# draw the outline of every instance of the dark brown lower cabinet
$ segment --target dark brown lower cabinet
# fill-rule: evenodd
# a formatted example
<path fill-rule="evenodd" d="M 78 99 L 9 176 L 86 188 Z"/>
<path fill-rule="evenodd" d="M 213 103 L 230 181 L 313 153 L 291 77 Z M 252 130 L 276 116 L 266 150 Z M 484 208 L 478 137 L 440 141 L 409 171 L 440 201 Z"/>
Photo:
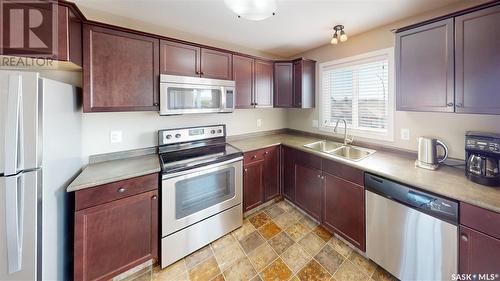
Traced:
<path fill-rule="evenodd" d="M 321 221 L 323 189 L 323 182 L 321 173 L 321 170 L 305 166 L 300 164 L 295 164 L 295 180 L 296 198 L 295 203 L 301 208 L 314 218 L 319 221 Z"/>
<path fill-rule="evenodd" d="M 244 158 L 244 172 L 243 195 L 243 199 L 244 211 L 248 211 L 276 197 L 281 195 L 279 175 L 280 175 L 280 145 L 245 153 Z"/>
<path fill-rule="evenodd" d="M 295 170 L 294 149 L 284 146 L 282 148 L 282 192 L 284 197 L 292 202 L 295 202 Z"/>
<path fill-rule="evenodd" d="M 260 161 L 253 162 L 244 166 L 244 171 L 243 178 L 244 176 L 243 191 L 243 203 L 244 211 L 250 210 L 262 204 L 263 202 L 263 180 L 264 160 L 258 160 Z"/>
<path fill-rule="evenodd" d="M 135 194 L 119 199 L 75 211 L 74 271 L 74 281 L 101 280 L 108 280 L 126 271 L 151 259 L 158 260 L 158 191 L 156 186 L 155 190 Z M 125 183 L 115 189 L 116 197 L 119 198 L 135 188 L 129 184 L 141 178 L 136 178 L 131 180 L 121 181 Z M 89 189 L 105 189 L 114 188 L 113 183 Z M 75 201 L 79 200 L 77 194 Z"/>
<path fill-rule="evenodd" d="M 459 259 L 459 267 L 460 273 L 484 274 L 497 273 L 500 268 L 500 240 L 480 232 L 464 226 L 460 226 L 460 239 L 459 246 L 460 250 Z"/>
<path fill-rule="evenodd" d="M 365 208 L 364 187 L 351 182 L 336 176 L 323 172 L 324 182 L 324 203 L 323 222 L 326 227 L 332 231 L 338 234 L 360 249 L 365 251 Z"/>

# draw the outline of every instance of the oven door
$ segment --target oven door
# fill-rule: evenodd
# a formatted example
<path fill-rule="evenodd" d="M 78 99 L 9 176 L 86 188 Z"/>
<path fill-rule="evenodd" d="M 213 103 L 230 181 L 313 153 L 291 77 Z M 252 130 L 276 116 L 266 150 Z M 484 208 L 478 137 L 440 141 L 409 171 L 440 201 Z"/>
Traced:
<path fill-rule="evenodd" d="M 160 83 L 160 115 L 169 115 L 195 113 L 207 113 L 220 112 L 224 110 L 226 97 L 224 87 L 221 86 L 209 85 L 185 84 L 169 83 Z"/>
<path fill-rule="evenodd" d="M 162 238 L 181 229 L 242 203 L 242 156 L 238 158 L 219 163 L 177 173 L 163 175 L 162 184 Z"/>

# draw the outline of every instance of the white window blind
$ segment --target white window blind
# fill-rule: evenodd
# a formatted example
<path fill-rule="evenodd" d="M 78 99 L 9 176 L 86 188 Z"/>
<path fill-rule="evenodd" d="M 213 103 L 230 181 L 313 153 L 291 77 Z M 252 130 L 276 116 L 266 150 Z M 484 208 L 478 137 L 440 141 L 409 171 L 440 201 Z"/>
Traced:
<path fill-rule="evenodd" d="M 389 86 L 389 59 L 388 55 L 380 55 L 362 58 L 358 58 L 351 60 L 345 60 L 341 63 L 326 63 L 321 66 L 321 92 L 322 98 L 321 111 L 322 127 L 330 129 L 334 126 L 338 119 L 346 119 L 349 128 L 354 135 L 366 137 L 383 136 L 387 136 L 392 133 L 392 109 L 391 92 Z"/>

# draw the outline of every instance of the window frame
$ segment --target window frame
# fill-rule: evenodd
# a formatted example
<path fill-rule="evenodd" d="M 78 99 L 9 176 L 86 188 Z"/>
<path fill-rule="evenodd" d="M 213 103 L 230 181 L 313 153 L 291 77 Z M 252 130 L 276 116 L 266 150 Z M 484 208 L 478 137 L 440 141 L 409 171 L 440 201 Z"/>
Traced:
<path fill-rule="evenodd" d="M 395 97 L 394 93 L 395 85 L 394 47 L 390 47 L 353 56 L 325 62 L 319 64 L 319 90 L 318 94 L 319 108 L 319 130 L 322 131 L 332 133 L 339 137 L 343 137 L 343 129 L 338 133 L 333 133 L 334 125 L 324 125 L 324 109 L 325 105 L 323 103 L 323 73 L 325 70 L 329 70 L 337 68 L 342 68 L 370 62 L 371 61 L 376 61 L 377 58 L 383 57 L 387 58 L 388 64 L 388 106 L 387 110 L 388 114 L 387 119 L 387 133 L 380 133 L 375 131 L 363 129 L 354 129 L 350 126 L 348 126 L 348 133 L 353 136 L 362 138 L 386 141 L 394 141 L 394 113 Z M 344 128 L 343 123 L 339 123 L 339 127 Z"/>

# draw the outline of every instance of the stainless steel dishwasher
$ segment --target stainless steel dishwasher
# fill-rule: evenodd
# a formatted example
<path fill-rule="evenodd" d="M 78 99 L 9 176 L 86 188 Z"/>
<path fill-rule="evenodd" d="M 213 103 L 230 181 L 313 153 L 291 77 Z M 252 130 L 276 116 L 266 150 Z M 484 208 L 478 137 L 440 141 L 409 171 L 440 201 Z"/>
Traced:
<path fill-rule="evenodd" d="M 386 179 L 366 173 L 365 177 L 366 195 L 366 253 L 368 257 L 392 274 L 401 280 L 450 280 L 453 273 L 457 273 L 458 263 L 457 259 L 458 219 L 458 203 L 432 194 L 426 193 Z"/>

